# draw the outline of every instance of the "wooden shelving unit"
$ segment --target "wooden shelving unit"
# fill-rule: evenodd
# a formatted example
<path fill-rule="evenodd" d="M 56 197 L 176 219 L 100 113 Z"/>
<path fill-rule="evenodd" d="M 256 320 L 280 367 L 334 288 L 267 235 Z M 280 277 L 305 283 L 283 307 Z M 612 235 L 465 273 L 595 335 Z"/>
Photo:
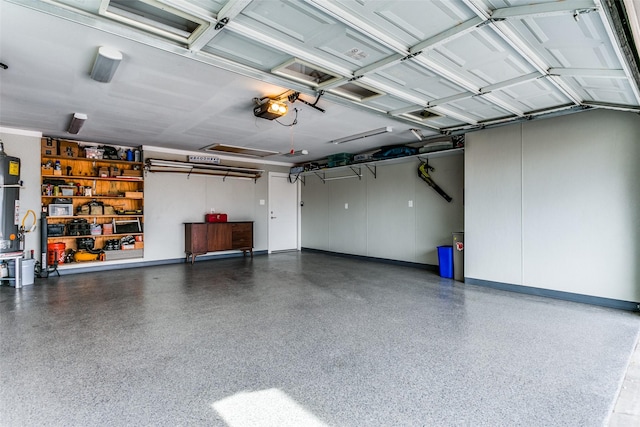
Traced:
<path fill-rule="evenodd" d="M 89 238 L 94 240 L 94 250 L 104 249 L 107 240 L 121 239 L 131 235 L 136 241 L 134 250 L 128 249 L 120 250 L 118 256 L 112 259 L 122 259 L 139 258 L 143 256 L 143 249 L 144 162 L 117 159 L 87 158 L 83 149 L 96 150 L 98 144 L 80 142 L 75 150 L 73 141 L 42 138 L 41 171 L 41 201 L 43 208 L 47 213 L 47 226 L 64 225 L 64 235 L 47 236 L 47 243 L 64 243 L 66 252 L 78 251 L 78 240 Z M 139 230 L 126 230 L 132 232 L 121 232 L 113 230 L 111 234 L 69 234 L 70 225 L 76 220 L 83 220 L 103 230 L 105 225 L 130 221 L 140 225 Z M 97 203 L 111 208 L 106 213 L 98 212 L 86 214 L 79 213 L 79 207 L 90 203 Z M 58 264 L 60 269 L 102 262 L 101 260 Z M 64 201 L 66 206 L 72 205 L 71 209 L 65 208 L 61 211 L 70 210 L 64 215 L 51 215 L 60 201 Z M 122 176 L 123 173 L 136 174 L 141 176 Z M 63 144 L 66 151 L 60 150 Z M 53 154 L 55 152 L 69 155 Z M 142 160 L 142 150 L 139 158 Z M 110 146 L 115 149 L 120 147 Z"/>

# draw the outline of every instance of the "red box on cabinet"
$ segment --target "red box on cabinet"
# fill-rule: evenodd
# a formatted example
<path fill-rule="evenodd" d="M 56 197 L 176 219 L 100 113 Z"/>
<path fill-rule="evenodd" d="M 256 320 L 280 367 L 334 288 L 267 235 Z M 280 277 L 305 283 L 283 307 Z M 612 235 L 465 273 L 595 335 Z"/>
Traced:
<path fill-rule="evenodd" d="M 220 222 L 227 222 L 227 214 L 218 213 L 218 214 L 214 213 L 212 214 L 206 214 L 205 217 L 205 222 L 209 223 Z"/>

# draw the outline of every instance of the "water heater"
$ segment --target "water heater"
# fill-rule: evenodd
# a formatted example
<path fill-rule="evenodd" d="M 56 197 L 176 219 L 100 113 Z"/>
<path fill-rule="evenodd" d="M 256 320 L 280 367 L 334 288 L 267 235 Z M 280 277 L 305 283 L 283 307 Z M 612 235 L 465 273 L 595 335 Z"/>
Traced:
<path fill-rule="evenodd" d="M 0 253 L 15 252 L 20 251 L 18 238 L 19 228 L 19 200 L 20 178 L 20 159 L 6 155 L 2 142 L 0 140 Z"/>

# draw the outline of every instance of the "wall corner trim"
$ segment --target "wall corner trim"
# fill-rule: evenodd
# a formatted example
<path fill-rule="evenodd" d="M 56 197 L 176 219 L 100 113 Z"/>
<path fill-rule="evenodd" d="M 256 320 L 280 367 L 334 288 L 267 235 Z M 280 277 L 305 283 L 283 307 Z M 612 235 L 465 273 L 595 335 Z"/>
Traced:
<path fill-rule="evenodd" d="M 332 256 L 355 259 L 374 262 L 383 263 L 413 268 L 417 268 L 435 272 L 437 272 L 440 268 L 436 265 L 426 264 L 383 258 L 374 257 L 330 251 L 326 250 L 303 247 L 302 246 L 301 251 L 306 252 L 320 253 Z"/>
<path fill-rule="evenodd" d="M 513 292 L 556 299 L 580 303 L 622 310 L 640 312 L 640 303 L 594 296 L 573 293 L 553 290 L 491 281 L 465 277 L 465 284 L 486 287 L 506 291 Z"/>

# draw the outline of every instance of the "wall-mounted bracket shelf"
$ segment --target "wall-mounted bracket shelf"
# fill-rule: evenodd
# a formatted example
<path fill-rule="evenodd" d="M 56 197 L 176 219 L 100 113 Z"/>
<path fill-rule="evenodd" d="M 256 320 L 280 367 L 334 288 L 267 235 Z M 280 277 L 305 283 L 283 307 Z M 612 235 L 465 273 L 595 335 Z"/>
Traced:
<path fill-rule="evenodd" d="M 304 176 L 301 171 L 300 173 L 293 173 L 295 174 L 290 173 L 289 176 L 289 181 L 291 184 L 295 184 L 298 181 L 302 182 L 303 185 L 306 185 L 305 180 L 305 176 Z"/>
<path fill-rule="evenodd" d="M 389 159 L 376 160 L 349 165 L 341 166 L 302 172 L 295 174 L 290 174 L 289 180 L 292 184 L 300 180 L 305 185 L 304 177 L 310 175 L 315 175 L 325 183 L 328 181 L 353 178 L 357 177 L 360 181 L 362 177 L 362 166 L 366 167 L 376 180 L 377 178 L 377 169 L 378 165 L 388 165 L 398 163 L 402 163 L 413 160 L 423 161 L 431 158 L 444 157 L 463 154 L 465 148 L 457 148 L 447 150 L 437 151 L 409 156 L 400 157 Z M 327 172 L 332 172 L 335 171 L 350 171 L 354 174 L 332 177 L 327 177 Z"/>
<path fill-rule="evenodd" d="M 253 179 L 255 183 L 264 172 L 264 170 L 232 166 L 228 166 L 212 164 L 205 164 L 172 160 L 152 159 L 147 159 L 145 165 L 145 170 L 149 172 L 176 173 L 186 173 L 189 175 L 194 174 L 216 176 L 223 176 L 223 182 L 227 178 L 246 178 Z"/>
<path fill-rule="evenodd" d="M 334 177 L 326 177 L 326 171 L 313 171 L 313 173 L 325 183 L 328 181 L 339 180 L 343 179 L 358 178 L 360 181 L 362 177 L 362 171 L 359 165 L 356 167 L 352 166 L 346 167 L 353 172 L 353 175 L 340 176 Z"/>

